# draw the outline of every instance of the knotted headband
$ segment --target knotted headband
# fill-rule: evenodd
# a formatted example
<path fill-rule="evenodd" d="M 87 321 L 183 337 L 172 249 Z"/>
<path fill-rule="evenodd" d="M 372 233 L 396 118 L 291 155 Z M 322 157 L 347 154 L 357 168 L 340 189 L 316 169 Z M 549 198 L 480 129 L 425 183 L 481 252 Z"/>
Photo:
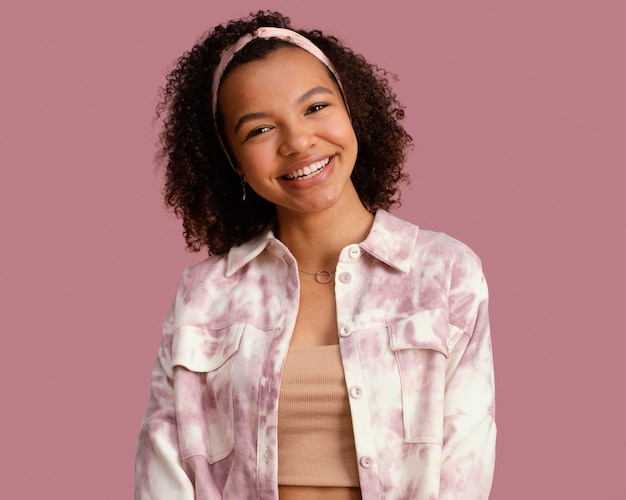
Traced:
<path fill-rule="evenodd" d="M 212 109 L 214 121 L 216 121 L 217 113 L 217 101 L 219 88 L 224 72 L 234 56 L 253 40 L 257 38 L 265 39 L 274 38 L 283 40 L 300 48 L 306 51 L 315 57 L 327 67 L 334 77 L 342 95 L 345 104 L 347 109 L 347 104 L 341 81 L 337 72 L 328 58 L 315 44 L 305 37 L 294 31 L 288 29 L 275 27 L 260 27 L 254 32 L 243 35 L 240 39 L 221 53 L 220 57 L 220 61 L 213 74 L 212 87 Z"/>

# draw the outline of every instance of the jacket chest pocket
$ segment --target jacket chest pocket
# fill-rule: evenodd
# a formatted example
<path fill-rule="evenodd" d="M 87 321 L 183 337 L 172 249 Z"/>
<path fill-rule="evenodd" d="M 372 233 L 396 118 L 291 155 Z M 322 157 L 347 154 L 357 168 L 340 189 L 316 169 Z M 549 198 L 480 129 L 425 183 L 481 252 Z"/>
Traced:
<path fill-rule="evenodd" d="M 244 325 L 237 323 L 218 329 L 207 329 L 190 326 L 181 326 L 174 333 L 172 348 L 172 363 L 175 368 L 174 375 L 174 388 L 178 435 L 182 459 L 197 455 L 204 455 L 210 464 L 226 458 L 234 449 L 234 422 L 232 374 L 235 356 L 238 351 Z"/>
<path fill-rule="evenodd" d="M 389 325 L 390 346 L 396 358 L 401 382 L 403 422 L 406 442 L 443 444 L 443 428 L 445 377 L 448 352 L 447 341 L 448 325 L 446 312 L 442 310 L 421 311 L 405 319 Z"/>

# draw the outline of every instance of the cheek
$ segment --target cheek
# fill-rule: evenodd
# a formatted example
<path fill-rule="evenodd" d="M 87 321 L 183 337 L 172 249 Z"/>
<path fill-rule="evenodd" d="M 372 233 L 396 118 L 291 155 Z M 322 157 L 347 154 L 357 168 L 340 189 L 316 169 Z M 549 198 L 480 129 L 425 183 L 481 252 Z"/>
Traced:
<path fill-rule="evenodd" d="M 249 182 L 251 180 L 264 178 L 271 175 L 273 163 L 272 158 L 266 148 L 258 147 L 251 148 L 246 148 L 239 151 L 236 157 L 240 172 L 245 175 Z"/>
<path fill-rule="evenodd" d="M 357 149 L 357 140 L 356 135 L 352 126 L 352 124 L 349 119 L 346 118 L 346 121 L 342 125 L 341 132 L 345 142 L 349 147 Z"/>
<path fill-rule="evenodd" d="M 351 123 L 347 118 L 345 119 L 337 120 L 332 123 L 325 123 L 318 131 L 321 137 L 330 142 L 340 146 L 345 150 L 356 149 L 357 147 L 357 139 Z"/>
<path fill-rule="evenodd" d="M 356 135 L 350 123 L 344 130 L 343 138 L 346 150 L 351 152 L 354 156 L 356 161 L 356 157 L 358 150 L 358 143 Z"/>

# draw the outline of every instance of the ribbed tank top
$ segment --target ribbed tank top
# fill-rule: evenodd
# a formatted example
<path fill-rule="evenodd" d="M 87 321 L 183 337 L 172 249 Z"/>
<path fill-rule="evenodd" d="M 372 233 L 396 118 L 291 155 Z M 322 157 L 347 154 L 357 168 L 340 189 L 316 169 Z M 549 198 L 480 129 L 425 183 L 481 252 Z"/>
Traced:
<path fill-rule="evenodd" d="M 323 346 L 290 346 L 283 373 L 279 397 L 278 420 L 278 485 L 333 487 L 359 487 L 359 479 L 350 410 L 338 344 Z"/>

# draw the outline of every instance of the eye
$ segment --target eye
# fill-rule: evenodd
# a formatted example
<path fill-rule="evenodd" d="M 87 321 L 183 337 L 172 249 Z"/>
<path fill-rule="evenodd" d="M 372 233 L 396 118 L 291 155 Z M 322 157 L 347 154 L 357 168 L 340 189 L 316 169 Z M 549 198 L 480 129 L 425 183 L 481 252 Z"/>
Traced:
<path fill-rule="evenodd" d="M 246 139 L 252 138 L 267 132 L 267 131 L 271 130 L 271 127 L 267 126 L 263 126 L 254 129 L 250 132 L 247 134 Z"/>
<path fill-rule="evenodd" d="M 314 113 L 319 111 L 325 108 L 330 105 L 327 103 L 316 103 L 308 108 L 307 114 L 310 113 Z"/>

